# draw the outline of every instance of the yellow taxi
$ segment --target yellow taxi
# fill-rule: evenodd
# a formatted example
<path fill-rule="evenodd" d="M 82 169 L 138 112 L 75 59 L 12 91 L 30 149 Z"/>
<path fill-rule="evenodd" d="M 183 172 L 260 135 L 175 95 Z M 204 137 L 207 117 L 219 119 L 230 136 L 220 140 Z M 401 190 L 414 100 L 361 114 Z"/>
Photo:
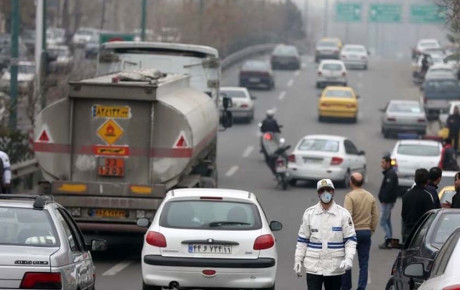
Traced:
<path fill-rule="evenodd" d="M 444 207 L 443 204 L 447 203 L 445 202 L 452 203 L 452 199 L 453 197 L 456 193 L 455 187 L 453 186 L 445 186 L 439 191 L 438 196 L 442 207 Z"/>
<path fill-rule="evenodd" d="M 354 122 L 357 122 L 358 110 L 358 103 L 357 99 L 359 98 L 351 87 L 347 87 L 329 86 L 324 89 L 319 100 L 318 107 L 318 119 L 320 122 L 327 118 L 343 118 L 350 119 Z"/>
<path fill-rule="evenodd" d="M 449 128 L 445 127 L 441 129 L 438 132 L 438 136 L 440 139 L 445 140 L 447 137 L 448 139 L 449 133 Z M 455 140 L 452 140 L 452 145 L 454 141 Z M 460 138 L 459 136 L 459 140 L 460 142 Z"/>

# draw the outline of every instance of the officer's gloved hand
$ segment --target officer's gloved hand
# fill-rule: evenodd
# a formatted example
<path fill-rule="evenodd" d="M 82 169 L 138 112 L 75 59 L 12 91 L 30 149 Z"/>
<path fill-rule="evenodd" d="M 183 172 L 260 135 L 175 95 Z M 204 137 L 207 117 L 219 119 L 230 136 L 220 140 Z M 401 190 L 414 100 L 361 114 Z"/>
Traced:
<path fill-rule="evenodd" d="M 302 262 L 298 261 L 296 261 L 294 265 L 294 270 L 299 278 L 300 277 L 302 276 Z"/>
<path fill-rule="evenodd" d="M 340 267 L 340 268 L 346 270 L 344 271 L 351 270 L 353 266 L 352 260 L 348 259 L 345 259 L 341 262 Z"/>

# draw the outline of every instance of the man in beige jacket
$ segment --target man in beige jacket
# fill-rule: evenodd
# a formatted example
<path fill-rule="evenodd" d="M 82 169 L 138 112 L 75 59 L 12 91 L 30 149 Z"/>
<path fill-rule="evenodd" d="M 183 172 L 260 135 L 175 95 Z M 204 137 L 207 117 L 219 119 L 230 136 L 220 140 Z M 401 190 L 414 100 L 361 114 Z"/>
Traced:
<path fill-rule="evenodd" d="M 345 195 L 344 207 L 350 212 L 355 227 L 357 239 L 357 251 L 359 263 L 359 271 L 358 290 L 362 290 L 366 289 L 368 277 L 368 265 L 371 242 L 371 236 L 375 231 L 379 217 L 378 218 L 377 202 L 373 195 L 362 188 L 363 182 L 363 176 L 359 173 L 353 173 L 350 178 L 350 186 L 352 191 Z M 342 290 L 350 290 L 352 286 L 351 269 L 342 276 Z"/>

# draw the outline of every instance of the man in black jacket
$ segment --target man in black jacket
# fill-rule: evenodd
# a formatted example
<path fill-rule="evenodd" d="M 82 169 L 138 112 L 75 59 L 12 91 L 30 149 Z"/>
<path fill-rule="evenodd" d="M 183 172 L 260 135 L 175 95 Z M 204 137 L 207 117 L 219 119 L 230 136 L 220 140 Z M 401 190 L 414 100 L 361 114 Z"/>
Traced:
<path fill-rule="evenodd" d="M 266 118 L 262 121 L 262 124 L 260 129 L 262 133 L 270 132 L 275 133 L 281 133 L 280 128 L 275 118 L 274 117 L 275 112 L 272 110 L 267 110 L 266 114 Z"/>
<path fill-rule="evenodd" d="M 458 107 L 456 106 L 452 115 L 449 115 L 447 119 L 446 124 L 449 130 L 449 138 L 452 139 L 453 143 L 453 147 L 456 153 L 457 151 L 458 153 L 459 142 L 460 122 L 460 111 Z"/>
<path fill-rule="evenodd" d="M 456 192 L 452 199 L 452 203 L 450 205 L 447 201 L 447 207 L 460 209 L 460 172 L 457 172 L 455 176 L 454 184 Z"/>
<path fill-rule="evenodd" d="M 391 161 L 391 155 L 387 152 L 382 158 L 381 162 L 381 166 L 383 170 L 384 177 L 380 188 L 378 197 L 381 204 L 380 220 L 380 224 L 383 229 L 385 233 L 385 240 L 383 244 L 379 245 L 379 249 L 390 249 L 389 243 L 389 239 L 393 239 L 392 238 L 391 211 L 396 201 L 398 194 L 398 177 L 395 171 L 392 166 Z"/>
<path fill-rule="evenodd" d="M 403 244 L 409 235 L 413 228 L 421 217 L 428 211 L 434 208 L 434 201 L 431 193 L 426 190 L 425 187 L 428 181 L 428 170 L 421 168 L 416 170 L 415 175 L 415 186 L 406 193 L 404 195 L 402 198 L 402 210 L 401 214 L 402 218 L 402 222 Z"/>
<path fill-rule="evenodd" d="M 438 167 L 432 167 L 429 172 L 428 179 L 428 183 L 426 186 L 426 190 L 432 195 L 434 204 L 434 208 L 439 209 L 437 208 L 441 208 L 441 206 L 437 190 L 438 190 L 438 185 L 440 182 L 442 178 L 442 170 Z"/>

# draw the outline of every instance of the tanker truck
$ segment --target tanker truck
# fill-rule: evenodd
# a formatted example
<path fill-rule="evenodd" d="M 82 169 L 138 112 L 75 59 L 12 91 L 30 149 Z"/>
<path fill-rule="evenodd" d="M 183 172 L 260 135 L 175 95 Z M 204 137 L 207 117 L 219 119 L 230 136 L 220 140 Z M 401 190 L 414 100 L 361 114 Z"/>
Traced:
<path fill-rule="evenodd" d="M 219 113 L 215 103 L 206 93 L 190 87 L 189 76 L 177 74 L 165 74 L 152 70 L 110 74 L 76 82 L 70 82 L 68 97 L 51 104 L 39 113 L 36 120 L 34 151 L 45 180 L 40 186 L 42 194 L 50 194 L 72 214 L 83 231 L 126 232 L 141 231 L 136 225 L 137 220 L 144 217 L 152 219 L 166 192 L 171 188 L 213 187 L 217 185 L 216 147 L 219 122 Z"/>

